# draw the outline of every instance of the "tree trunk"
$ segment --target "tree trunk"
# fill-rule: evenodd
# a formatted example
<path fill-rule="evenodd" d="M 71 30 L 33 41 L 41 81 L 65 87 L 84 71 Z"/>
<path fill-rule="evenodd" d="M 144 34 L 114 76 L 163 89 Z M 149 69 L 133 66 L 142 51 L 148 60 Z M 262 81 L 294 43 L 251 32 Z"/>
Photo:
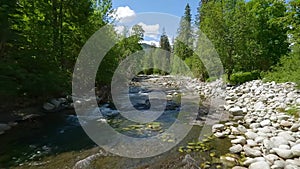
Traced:
<path fill-rule="evenodd" d="M 52 22 L 53 32 L 53 40 L 52 38 L 53 47 L 52 51 L 56 61 L 57 61 L 57 57 L 58 41 L 57 41 L 59 38 L 59 34 L 58 17 L 58 13 L 57 11 L 58 7 L 57 0 L 52 0 L 52 10 L 53 18 Z"/>

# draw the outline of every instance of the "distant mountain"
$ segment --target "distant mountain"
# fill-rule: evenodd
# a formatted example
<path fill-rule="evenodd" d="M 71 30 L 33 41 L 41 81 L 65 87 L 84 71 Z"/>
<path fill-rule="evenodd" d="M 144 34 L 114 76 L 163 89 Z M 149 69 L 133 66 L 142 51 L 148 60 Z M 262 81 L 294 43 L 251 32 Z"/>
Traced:
<path fill-rule="evenodd" d="M 150 45 L 145 43 L 141 43 L 141 45 L 143 49 L 156 48 L 156 46 Z"/>

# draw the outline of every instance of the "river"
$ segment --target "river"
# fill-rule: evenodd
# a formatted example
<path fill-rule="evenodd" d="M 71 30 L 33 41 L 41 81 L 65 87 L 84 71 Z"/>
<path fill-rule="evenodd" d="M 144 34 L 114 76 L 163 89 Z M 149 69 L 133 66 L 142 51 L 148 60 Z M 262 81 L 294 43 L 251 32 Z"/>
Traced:
<path fill-rule="evenodd" d="M 99 151 L 100 148 L 86 135 L 79 122 L 75 114 L 67 113 L 63 112 L 51 113 L 41 117 L 37 120 L 21 123 L 3 135 L 0 135 L 0 168 L 72 168 L 76 162 L 87 156 Z M 209 143 L 212 148 L 208 151 L 202 152 L 179 152 L 178 148 L 185 146 L 190 142 L 197 142 L 202 126 L 194 126 L 185 139 L 175 147 L 159 156 L 139 159 L 133 159 L 111 155 L 97 159 L 91 165 L 95 168 L 175 168 L 180 168 L 184 166 L 182 162 L 186 154 L 191 154 L 197 161 L 199 165 L 208 161 L 213 162 L 213 158 L 211 152 L 217 153 L 217 156 L 227 153 L 228 148 L 230 145 L 228 140 L 212 139 Z M 107 123 L 117 131 L 128 136 L 140 138 L 154 136 L 168 129 L 175 121 L 181 108 L 180 99 L 180 89 L 171 87 L 158 90 L 177 95 L 167 101 L 167 107 L 162 115 L 152 123 L 148 123 L 143 125 L 131 122 L 117 113 L 110 114 L 109 116 L 104 115 L 103 122 Z M 133 106 L 138 110 L 145 110 L 149 109 L 149 103 L 145 102 L 145 96 L 150 92 L 159 88 L 147 83 L 136 84 L 130 88 L 131 100 Z M 108 112 L 117 112 L 111 104 L 100 105 L 100 110 Z M 172 142 L 172 138 L 165 138 L 165 140 Z M 214 168 L 218 165 L 210 165 L 210 168 Z"/>

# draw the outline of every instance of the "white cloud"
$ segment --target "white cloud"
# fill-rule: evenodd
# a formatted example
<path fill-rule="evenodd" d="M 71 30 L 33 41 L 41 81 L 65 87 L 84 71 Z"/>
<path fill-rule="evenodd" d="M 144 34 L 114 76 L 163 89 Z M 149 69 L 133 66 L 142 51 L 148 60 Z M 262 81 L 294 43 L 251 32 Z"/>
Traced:
<path fill-rule="evenodd" d="M 124 32 L 125 28 L 125 26 L 115 26 L 114 28 L 115 30 L 118 34 L 122 34 Z"/>
<path fill-rule="evenodd" d="M 142 26 L 143 30 L 145 31 L 144 35 L 145 37 L 149 37 L 157 40 L 159 39 L 159 28 L 160 28 L 159 24 L 149 25 L 148 25 L 144 23 L 140 22 L 140 23 L 137 24 L 141 26 Z"/>
<path fill-rule="evenodd" d="M 150 45 L 156 44 L 154 45 L 157 47 L 159 47 L 159 42 L 158 41 L 150 40 L 144 40 L 139 43 L 144 43 Z"/>
<path fill-rule="evenodd" d="M 114 11 L 112 15 L 113 18 L 117 19 L 120 23 L 124 23 L 132 21 L 136 16 L 136 13 L 131 9 L 129 8 L 131 7 L 126 6 L 124 7 L 119 7 L 116 9 Z"/>

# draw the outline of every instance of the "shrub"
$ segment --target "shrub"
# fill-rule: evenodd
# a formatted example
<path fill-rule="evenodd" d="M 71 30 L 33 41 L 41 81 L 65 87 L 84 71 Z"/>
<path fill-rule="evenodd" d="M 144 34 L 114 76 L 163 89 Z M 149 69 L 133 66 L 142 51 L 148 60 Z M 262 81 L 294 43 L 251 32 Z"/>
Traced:
<path fill-rule="evenodd" d="M 290 55 L 282 57 L 279 64 L 273 67 L 272 67 L 271 71 L 267 72 L 263 75 L 265 81 L 274 81 L 279 83 L 286 82 L 290 81 L 295 82 L 298 84 L 298 88 L 300 85 L 300 45 L 294 47 L 292 53 L 291 51 Z"/>
<path fill-rule="evenodd" d="M 240 84 L 244 83 L 248 81 L 259 79 L 261 78 L 260 76 L 260 72 L 258 71 L 254 71 L 250 72 L 241 72 L 235 73 L 231 75 L 230 83 L 235 84 Z"/>

